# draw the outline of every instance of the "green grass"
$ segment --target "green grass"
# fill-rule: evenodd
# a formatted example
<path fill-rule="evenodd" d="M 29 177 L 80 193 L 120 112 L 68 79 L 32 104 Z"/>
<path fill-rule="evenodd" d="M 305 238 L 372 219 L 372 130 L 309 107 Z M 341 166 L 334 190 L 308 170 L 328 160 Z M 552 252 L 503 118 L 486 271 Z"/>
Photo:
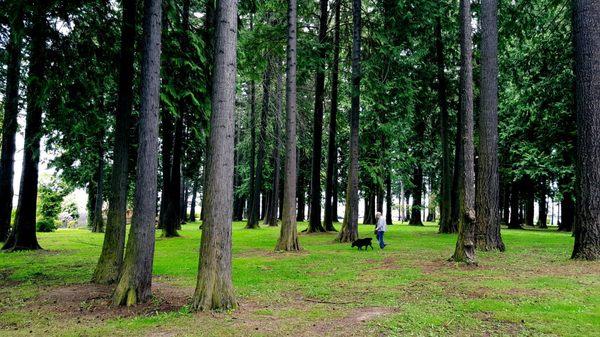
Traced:
<path fill-rule="evenodd" d="M 600 264 L 596 262 L 572 261 L 568 259 L 573 243 L 571 235 L 552 231 L 520 231 L 502 230 L 507 252 L 478 252 L 479 267 L 474 268 L 446 262 L 454 249 L 455 235 L 439 235 L 433 223 L 421 228 L 395 224 L 385 236 L 389 246 L 384 250 L 355 251 L 347 244 L 333 243 L 335 234 L 300 235 L 302 253 L 275 253 L 273 249 L 280 229 L 263 227 L 257 230 L 245 230 L 242 223 L 235 223 L 233 239 L 233 279 L 241 308 L 229 313 L 190 313 L 184 301 L 193 294 L 197 270 L 199 239 L 198 224 L 185 225 L 180 238 L 157 238 L 154 269 L 157 298 L 149 310 L 107 308 L 108 294 L 101 300 L 88 293 L 98 288 L 88 283 L 102 244 L 102 234 L 93 234 L 86 230 L 60 230 L 54 233 L 39 233 L 39 239 L 44 251 L 0 254 L 0 336 L 196 336 L 350 336 L 354 335 L 411 336 L 482 336 L 598 336 L 600 329 Z M 361 236 L 372 236 L 372 226 L 360 226 Z M 71 289 L 84 289 L 82 294 Z"/>

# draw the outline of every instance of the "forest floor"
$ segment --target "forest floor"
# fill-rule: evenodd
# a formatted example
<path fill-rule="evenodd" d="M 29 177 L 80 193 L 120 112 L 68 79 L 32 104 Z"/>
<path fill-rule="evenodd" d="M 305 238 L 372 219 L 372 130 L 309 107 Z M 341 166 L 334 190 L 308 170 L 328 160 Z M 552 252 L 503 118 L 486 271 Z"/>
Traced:
<path fill-rule="evenodd" d="M 153 285 L 154 299 L 148 304 L 131 308 L 111 308 L 109 304 L 112 288 L 88 284 L 100 251 L 103 236 L 84 230 L 64 230 L 38 235 L 43 251 L 0 254 L 0 336 L 162 336 L 488 336 L 598 336 L 600 329 L 600 262 L 569 261 L 573 240 L 569 233 L 559 233 L 554 230 L 502 230 L 507 252 L 478 252 L 479 267 L 469 267 L 447 262 L 453 251 L 456 235 L 437 235 L 437 227 L 429 222 L 424 228 L 397 224 L 390 227 L 385 239 L 389 246 L 384 250 L 357 251 L 348 244 L 334 244 L 335 233 L 300 235 L 301 253 L 277 253 L 273 250 L 280 228 L 243 229 L 243 223 L 235 223 L 233 234 L 233 277 L 240 308 L 228 313 L 190 313 L 187 304 L 194 290 L 198 259 L 199 238 L 198 223 L 185 225 L 179 238 L 168 239 L 157 237 Z M 372 226 L 360 226 L 361 237 L 373 236 Z M 299 223 L 300 230 L 307 226 Z"/>

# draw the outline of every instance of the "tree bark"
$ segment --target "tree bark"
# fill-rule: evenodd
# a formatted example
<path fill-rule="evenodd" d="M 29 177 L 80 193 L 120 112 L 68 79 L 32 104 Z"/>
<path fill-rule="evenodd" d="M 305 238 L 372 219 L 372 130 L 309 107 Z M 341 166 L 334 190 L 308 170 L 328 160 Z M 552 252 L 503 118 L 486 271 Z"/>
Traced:
<path fill-rule="evenodd" d="M 194 177 L 192 191 L 192 196 L 190 208 L 190 212 L 189 221 L 191 222 L 195 222 L 196 220 L 196 215 L 195 217 L 196 209 L 196 199 L 198 192 L 198 179 Z"/>
<path fill-rule="evenodd" d="M 183 195 L 182 190 L 181 160 L 183 148 L 183 130 L 184 126 L 183 121 L 183 116 L 181 114 L 175 118 L 175 132 L 173 142 L 172 161 L 170 167 L 168 186 L 166 197 L 167 199 L 165 203 L 166 205 L 165 216 L 163 220 L 162 233 L 162 237 L 178 237 L 179 235 L 177 229 L 182 220 L 181 215 L 182 199 Z"/>
<path fill-rule="evenodd" d="M 500 226 L 499 200 L 500 196 L 498 160 L 498 45 L 497 0 L 482 0 L 481 7 L 481 25 L 482 29 L 481 52 L 481 69 L 479 127 L 478 168 L 476 190 L 476 203 L 477 215 L 475 243 L 477 248 L 484 251 L 496 250 L 504 251 L 505 247 L 501 237 Z"/>
<path fill-rule="evenodd" d="M 96 175 L 97 177 L 95 193 L 94 204 L 94 211 L 92 221 L 92 232 L 99 233 L 104 232 L 104 224 L 102 211 L 104 190 L 104 184 L 103 180 L 104 172 L 104 162 L 103 137 L 104 137 L 102 133 L 98 146 L 98 158 L 97 171 Z"/>
<path fill-rule="evenodd" d="M 423 226 L 421 209 L 423 208 L 422 202 L 423 186 L 423 174 L 421 165 L 418 161 L 414 170 L 413 175 L 413 189 L 412 193 L 413 199 L 413 204 L 411 210 L 409 225 L 418 226 Z"/>
<path fill-rule="evenodd" d="M 460 105 L 461 125 L 460 132 L 462 149 L 458 167 L 459 177 L 458 184 L 459 200 L 459 212 L 458 237 L 455 251 L 450 260 L 472 264 L 476 263 L 475 258 L 475 184 L 473 130 L 473 89 L 472 66 L 472 28 L 470 4 L 470 0 L 460 0 L 460 34 L 461 56 L 460 83 Z"/>
<path fill-rule="evenodd" d="M 573 25 L 575 52 L 575 69 L 576 87 L 575 92 L 577 135 L 576 193 L 577 199 L 575 206 L 575 240 L 572 259 L 599 260 L 600 256 L 600 62 L 600 1 L 573 0 Z"/>
<path fill-rule="evenodd" d="M 277 99 L 274 120 L 274 129 L 275 145 L 273 149 L 273 178 L 270 198 L 269 201 L 267 216 L 265 220 L 265 225 L 272 226 L 278 226 L 278 209 L 280 190 L 280 152 L 281 142 L 280 121 L 282 113 L 282 77 L 280 69 L 281 66 L 280 61 L 277 61 L 277 74 L 276 95 Z"/>
<path fill-rule="evenodd" d="M 285 159 L 282 218 L 282 224 L 279 237 L 275 249 L 277 251 L 297 251 L 301 250 L 298 239 L 296 217 L 296 192 L 297 164 L 296 160 L 297 152 L 297 140 L 296 132 L 297 128 L 296 83 L 297 52 L 296 48 L 297 42 L 297 0 L 288 0 L 288 36 L 287 53 L 286 76 L 286 131 L 287 135 L 286 144 L 286 155 Z"/>
<path fill-rule="evenodd" d="M 253 207 L 248 220 L 247 224 L 245 228 L 250 229 L 259 228 L 259 222 L 260 218 L 259 210 L 261 210 L 260 205 L 264 209 L 265 202 L 259 203 L 260 197 L 260 193 L 263 183 L 263 170 L 265 158 L 265 147 L 266 137 L 267 117 L 269 108 L 271 79 L 271 62 L 269 60 L 263 76 L 263 96 L 262 109 L 260 119 L 260 127 L 258 143 L 259 148 L 258 151 L 257 162 L 254 183 L 254 190 L 252 192 Z M 269 59 L 269 55 L 264 56 Z"/>
<path fill-rule="evenodd" d="M 134 199 L 133 217 L 126 249 L 122 272 L 113 297 L 113 304 L 118 305 L 132 305 L 150 300 L 151 294 L 152 269 L 154 252 L 157 184 L 158 123 L 160 83 L 161 23 L 161 0 L 144 0 L 142 61 L 141 70 L 141 103 L 139 123 L 139 143 L 137 159 L 136 189 Z"/>
<path fill-rule="evenodd" d="M 326 231 L 321 222 L 321 173 L 322 151 L 324 97 L 325 87 L 325 66 L 327 55 L 327 47 L 325 46 L 327 33 L 328 9 L 328 0 L 320 0 L 320 14 L 318 40 L 318 56 L 319 60 L 317 67 L 315 78 L 315 96 L 314 107 L 313 130 L 312 158 L 311 173 L 310 204 L 311 211 L 307 233 L 324 232 Z"/>
<path fill-rule="evenodd" d="M 24 13 L 23 2 L 15 1 L 16 6 L 10 9 L 13 11 L 10 16 L 10 34 L 8 44 L 6 48 L 8 56 L 8 62 L 6 76 L 6 86 L 4 96 L 4 116 L 2 126 L 2 138 L 0 161 L 0 202 L 0 242 L 4 242 L 9 236 L 13 203 L 14 156 L 16 149 L 15 141 L 18 124 L 17 120 L 19 109 L 19 89 L 24 27 Z"/>
<path fill-rule="evenodd" d="M 326 177 L 325 205 L 324 226 L 326 231 L 336 231 L 333 222 L 337 222 L 337 203 L 333 203 L 337 198 L 335 191 L 337 164 L 337 145 L 336 141 L 337 125 L 338 96 L 339 76 L 340 31 L 340 10 L 341 0 L 335 0 L 334 15 L 333 59 L 331 74 L 331 107 L 329 123 L 328 148 L 327 170 Z M 334 214 L 336 215 L 334 220 Z"/>
<path fill-rule="evenodd" d="M 574 224 L 575 218 L 575 204 L 572 193 L 569 191 L 562 191 L 563 197 L 560 208 L 560 212 L 561 214 L 559 222 L 558 231 L 562 231 L 569 232 L 573 231 Z"/>
<path fill-rule="evenodd" d="M 234 119 L 236 71 L 237 26 L 237 0 L 220 0 L 218 4 L 215 35 L 214 65 L 212 100 L 212 114 L 208 152 L 209 156 L 207 168 L 206 211 L 201 242 L 199 268 L 196 288 L 192 301 L 192 309 L 201 311 L 214 310 L 228 310 L 237 307 L 231 276 L 231 245 L 233 205 L 234 143 L 235 123 Z"/>
<path fill-rule="evenodd" d="M 521 223 L 521 219 L 519 215 L 520 195 L 519 182 L 513 182 L 511 187 L 510 200 L 510 219 L 508 224 L 508 228 L 513 229 L 522 229 Z"/>
<path fill-rule="evenodd" d="M 46 41 L 49 29 L 46 17 L 48 6 L 47 0 L 34 0 L 31 34 L 29 68 L 27 92 L 27 110 L 22 169 L 18 202 L 16 211 L 14 229 L 1 249 L 8 251 L 32 250 L 41 249 L 36 236 L 36 218 L 39 166 L 40 141 L 42 134 L 42 113 L 45 106 L 44 91 L 45 83 L 44 83 L 46 63 Z"/>
<path fill-rule="evenodd" d="M 301 169 L 306 165 L 308 160 L 306 156 L 301 151 L 297 151 L 298 153 L 300 164 L 297 170 L 297 211 L 296 222 L 306 221 L 306 194 L 305 187 L 306 183 L 305 174 L 305 170 Z"/>
<path fill-rule="evenodd" d="M 255 81 L 251 79 L 250 86 L 250 129 L 251 137 L 249 165 L 250 165 L 250 176 L 248 208 L 248 220 L 245 228 L 251 229 L 258 227 L 259 207 L 259 200 L 257 197 L 259 194 L 259 187 L 256 182 L 256 126 L 257 128 L 256 119 L 256 114 Z M 253 30 L 253 14 L 251 14 L 250 21 L 250 30 Z"/>
<path fill-rule="evenodd" d="M 123 7 L 120 45 L 121 45 L 119 69 L 118 97 L 115 121 L 115 127 L 112 170 L 106 230 L 101 254 L 92 277 L 92 282 L 100 284 L 110 284 L 117 281 L 122 266 L 125 241 L 128 182 L 129 147 L 128 136 L 133 100 L 134 54 L 136 19 L 136 0 L 123 0 Z"/>
<path fill-rule="evenodd" d="M 386 223 L 387 225 L 391 225 L 393 224 L 392 215 L 392 196 L 391 177 L 391 173 L 388 171 L 386 175 L 385 183 L 386 187 Z"/>
<path fill-rule="evenodd" d="M 353 32 L 352 61 L 351 69 L 352 75 L 351 98 L 351 106 L 349 119 L 350 123 L 350 143 L 348 173 L 345 215 L 341 230 L 337 238 L 338 242 L 352 242 L 358 238 L 358 206 L 359 198 L 358 194 L 359 172 L 359 130 L 360 108 L 361 57 L 361 0 L 352 0 L 353 27 Z"/>
<path fill-rule="evenodd" d="M 540 193 L 538 201 L 538 207 L 539 211 L 538 224 L 539 227 L 544 229 L 547 228 L 547 207 L 546 196 L 547 198 L 545 187 L 544 188 Z"/>

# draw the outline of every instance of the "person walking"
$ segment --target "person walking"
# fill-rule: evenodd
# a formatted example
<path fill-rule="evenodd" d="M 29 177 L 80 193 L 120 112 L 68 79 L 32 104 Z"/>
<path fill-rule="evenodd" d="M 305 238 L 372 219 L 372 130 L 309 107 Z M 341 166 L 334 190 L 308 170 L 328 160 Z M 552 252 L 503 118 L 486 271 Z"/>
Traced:
<path fill-rule="evenodd" d="M 386 245 L 384 242 L 384 234 L 387 229 L 386 220 L 384 216 L 383 216 L 381 212 L 377 212 L 376 215 L 377 222 L 376 223 L 376 233 L 377 239 L 379 243 L 380 248 L 383 249 Z"/>

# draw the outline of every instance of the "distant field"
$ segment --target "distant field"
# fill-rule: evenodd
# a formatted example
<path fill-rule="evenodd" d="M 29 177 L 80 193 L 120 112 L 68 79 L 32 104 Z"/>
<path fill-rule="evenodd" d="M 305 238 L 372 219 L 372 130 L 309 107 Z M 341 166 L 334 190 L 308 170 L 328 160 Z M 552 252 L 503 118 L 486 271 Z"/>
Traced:
<path fill-rule="evenodd" d="M 243 229 L 243 223 L 234 223 L 233 248 L 234 282 L 240 305 L 238 310 L 226 313 L 190 313 L 186 305 L 193 292 L 197 270 L 199 239 L 198 223 L 185 225 L 180 238 L 169 239 L 157 238 L 154 271 L 154 300 L 149 304 L 133 308 L 108 308 L 111 288 L 87 284 L 100 251 L 103 236 L 83 230 L 64 230 L 38 235 L 44 251 L 0 254 L 0 336 L 11 336 L 311 336 L 598 336 L 600 332 L 600 262 L 569 261 L 573 241 L 570 234 L 537 230 L 502 230 L 507 249 L 506 253 L 478 253 L 479 267 L 467 267 L 446 262 L 454 250 L 455 235 L 437 235 L 437 227 L 430 223 L 426 227 L 391 226 L 386 238 L 388 245 L 385 250 L 355 251 L 347 244 L 333 243 L 334 233 L 299 236 L 303 251 L 299 253 L 275 253 L 274 247 L 280 228 Z M 371 226 L 360 226 L 361 236 L 373 236 Z"/>

